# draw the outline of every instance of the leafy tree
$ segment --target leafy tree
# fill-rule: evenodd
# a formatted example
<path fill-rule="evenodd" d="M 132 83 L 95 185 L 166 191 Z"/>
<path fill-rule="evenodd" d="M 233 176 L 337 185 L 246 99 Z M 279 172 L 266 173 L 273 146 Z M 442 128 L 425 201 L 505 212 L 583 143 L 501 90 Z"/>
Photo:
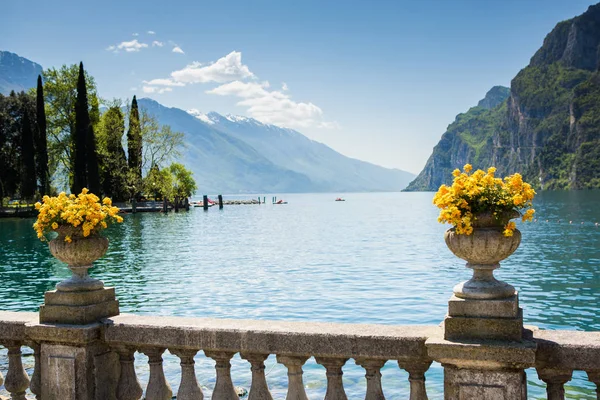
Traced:
<path fill-rule="evenodd" d="M 59 185 L 64 187 L 69 186 L 73 178 L 72 166 L 74 159 L 73 152 L 76 120 L 75 113 L 77 94 L 77 85 L 79 77 L 79 65 L 63 65 L 60 69 L 50 68 L 43 73 L 44 83 L 45 112 L 47 121 L 48 155 L 49 174 L 53 175 L 56 171 Z M 94 78 L 84 71 L 86 91 L 89 102 L 93 107 L 99 103 Z M 97 114 L 92 112 L 90 116 L 92 124 L 97 123 Z"/>
<path fill-rule="evenodd" d="M 46 116 L 45 112 L 43 87 L 41 75 L 39 75 L 37 80 L 36 101 L 36 110 L 37 128 L 35 132 L 35 153 L 36 173 L 39 184 L 39 194 L 42 196 L 50 193 L 50 179 L 48 165 L 47 132 L 46 134 Z"/>
<path fill-rule="evenodd" d="M 184 136 L 183 132 L 176 132 L 172 130 L 170 126 L 166 125 L 161 126 L 155 116 L 142 109 L 140 113 L 140 124 L 142 139 L 143 154 L 142 161 L 142 170 L 147 171 L 153 166 L 163 167 L 167 163 L 181 157 L 180 149 L 184 146 L 183 140 Z"/>
<path fill-rule="evenodd" d="M 116 201 L 122 201 L 126 200 L 128 196 L 127 189 L 127 161 L 122 144 L 122 140 L 125 128 L 124 120 L 124 116 L 121 110 L 121 105 L 119 101 L 115 101 L 106 112 L 102 115 L 97 137 L 98 149 L 98 153 L 100 157 L 101 176 L 102 186 L 104 194 Z"/>
<path fill-rule="evenodd" d="M 35 129 L 35 103 L 33 97 L 23 92 L 17 94 L 13 91 L 8 97 L 0 96 L 0 197 L 8 197 L 19 196 L 23 198 L 32 198 L 36 190 L 35 162 L 33 148 L 33 133 Z"/>
<path fill-rule="evenodd" d="M 129 128 L 127 134 L 128 162 L 129 170 L 129 185 L 132 191 L 132 195 L 134 196 L 138 194 L 141 188 L 142 178 L 142 138 L 140 122 L 140 118 L 136 96 L 134 95 L 131 105 L 129 120 Z"/>
<path fill-rule="evenodd" d="M 175 198 L 186 198 L 192 196 L 197 189 L 197 186 L 190 170 L 186 169 L 184 165 L 179 163 L 174 163 L 170 165 L 169 169 L 173 177 L 173 194 Z"/>
<path fill-rule="evenodd" d="M 0 198 L 16 196 L 20 181 L 20 112 L 19 101 L 16 94 L 13 90 L 8 97 L 0 95 Z"/>
<path fill-rule="evenodd" d="M 171 173 L 169 167 L 161 170 L 158 166 L 154 165 L 149 171 L 144 180 L 144 192 L 155 199 L 160 198 L 173 198 L 173 176 Z"/>

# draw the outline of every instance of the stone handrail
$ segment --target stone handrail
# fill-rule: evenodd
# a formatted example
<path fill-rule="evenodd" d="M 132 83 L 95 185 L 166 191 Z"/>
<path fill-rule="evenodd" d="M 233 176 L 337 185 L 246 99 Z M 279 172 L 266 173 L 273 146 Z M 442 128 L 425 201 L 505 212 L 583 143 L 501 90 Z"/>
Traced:
<path fill-rule="evenodd" d="M 271 399 L 264 373 L 264 361 L 271 354 L 277 354 L 277 361 L 288 368 L 288 399 L 306 399 L 302 377 L 302 365 L 312 356 L 327 369 L 327 399 L 346 399 L 342 381 L 342 367 L 350 357 L 366 369 L 367 387 L 366 399 L 383 399 L 379 370 L 387 360 L 394 360 L 409 373 L 411 400 L 427 399 L 424 382 L 424 374 L 432 361 L 427 355 L 425 343 L 428 337 L 441 334 L 441 328 L 434 326 L 398 326 L 270 321 L 140 316 L 134 315 L 122 315 L 105 320 L 104 340 L 119 353 L 121 362 L 121 375 L 118 386 L 119 398 L 130 400 L 139 399 L 142 393 L 132 365 L 134 350 L 140 351 L 149 356 L 150 376 L 146 395 L 147 399 L 170 399 L 172 394 L 164 377 L 161 364 L 161 355 L 167 349 L 181 359 L 182 375 L 177 399 L 197 399 L 201 390 L 194 375 L 193 356 L 202 349 L 205 355 L 215 360 L 217 380 L 213 394 L 214 399 L 237 399 L 230 375 L 230 360 L 236 352 L 251 364 L 252 378 L 249 399 Z"/>
<path fill-rule="evenodd" d="M 537 371 L 539 378 L 547 384 L 548 400 L 564 399 L 564 384 L 571 379 L 573 370 L 586 371 L 589 380 L 596 384 L 597 399 L 600 399 L 600 332 L 589 332 L 558 330 L 539 330 L 533 332 L 533 337 L 537 346 L 535 367 Z"/>
<path fill-rule="evenodd" d="M 148 355 L 150 375 L 146 389 L 146 399 L 171 400 L 173 393 L 163 373 L 162 354 L 167 350 L 181 359 L 181 381 L 177 395 L 179 400 L 204 398 L 194 370 L 194 356 L 200 351 L 214 360 L 217 378 L 212 399 L 238 400 L 230 374 L 230 359 L 237 353 L 248 362 L 253 376 L 248 400 L 272 399 L 264 372 L 264 360 L 273 353 L 288 370 L 288 399 L 307 399 L 302 379 L 302 367 L 310 356 L 326 368 L 327 385 L 326 400 L 347 400 L 342 381 L 342 368 L 350 358 L 364 368 L 367 385 L 365 400 L 385 400 L 380 371 L 387 360 L 393 360 L 409 374 L 411 400 L 427 399 L 424 375 L 433 360 L 446 363 L 470 345 L 471 341 L 447 343 L 443 338 L 443 328 L 436 326 L 403 326 L 199 318 L 144 316 L 124 314 L 83 326 L 39 323 L 38 313 L 14 312 L 0 312 L 0 344 L 8 349 L 9 366 L 4 384 L 12 399 L 24 399 L 28 386 L 38 399 L 104 399 L 139 400 L 144 394 L 133 365 L 135 351 Z M 539 376 L 547 385 L 548 400 L 564 399 L 564 384 L 569 381 L 573 370 L 586 371 L 590 381 L 600 388 L 600 332 L 553 331 L 528 329 L 523 343 L 506 352 L 507 345 L 493 340 L 484 342 L 469 350 L 472 362 L 485 369 L 486 364 L 514 362 L 505 357 L 520 356 L 524 351 L 533 356 L 528 363 L 536 368 Z M 35 367 L 30 380 L 21 363 L 21 346 L 28 346 L 34 349 Z M 86 375 L 92 369 L 96 385 L 81 385 L 81 377 L 68 376 L 69 367 Z M 40 348 L 43 344 L 49 353 L 59 353 L 48 358 Z M 447 369 L 446 380 L 453 376 L 453 369 Z M 64 375 L 50 374 L 49 370 L 59 371 Z M 74 357 L 68 349 L 75 349 Z M 60 379 L 53 386 L 52 379 Z"/>

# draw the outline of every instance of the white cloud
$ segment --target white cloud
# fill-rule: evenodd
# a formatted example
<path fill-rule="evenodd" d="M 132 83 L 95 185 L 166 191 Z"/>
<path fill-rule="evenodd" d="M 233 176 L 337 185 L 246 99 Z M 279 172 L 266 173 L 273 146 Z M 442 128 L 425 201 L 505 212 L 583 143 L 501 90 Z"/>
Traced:
<path fill-rule="evenodd" d="M 155 35 L 155 32 L 151 30 L 150 30 L 146 32 L 148 33 L 147 34 L 151 35 Z"/>
<path fill-rule="evenodd" d="M 117 45 L 112 45 L 106 48 L 107 51 L 119 52 L 119 50 L 123 50 L 127 52 L 139 52 L 142 48 L 146 48 L 149 46 L 145 43 L 141 43 L 136 39 L 130 41 L 124 41 Z"/>
<path fill-rule="evenodd" d="M 289 87 L 283 81 L 280 90 L 272 90 L 268 81 L 257 82 L 256 77 L 242 61 L 242 53 L 234 51 L 214 62 L 204 65 L 198 62 L 193 62 L 182 69 L 172 72 L 169 78 L 156 79 L 145 81 L 143 89 L 145 93 L 162 93 L 172 90 L 172 87 L 194 84 L 215 82 L 221 85 L 205 92 L 209 94 L 224 96 L 233 96 L 239 99 L 237 105 L 246 108 L 248 115 L 264 123 L 288 127 L 314 127 L 326 129 L 336 129 L 340 126 L 335 122 L 329 122 L 323 121 L 323 110 L 311 102 L 298 102 L 293 100 L 289 94 Z"/>
<path fill-rule="evenodd" d="M 143 86 L 142 91 L 145 93 L 153 93 L 162 94 L 166 92 L 171 92 L 173 88 L 169 87 L 160 88 L 149 86 Z"/>
<path fill-rule="evenodd" d="M 138 35 L 140 34 L 136 33 L 131 34 L 135 37 L 140 36 Z"/>
<path fill-rule="evenodd" d="M 156 41 L 156 40 L 152 42 L 152 47 L 163 47 L 164 43 L 159 41 Z"/>
<path fill-rule="evenodd" d="M 178 46 L 175 46 L 172 50 L 172 52 L 181 54 L 185 54 L 183 50 Z"/>
<path fill-rule="evenodd" d="M 243 79 L 255 77 L 246 65 L 242 64 L 240 52 L 234 51 L 223 57 L 211 64 L 204 66 L 200 63 L 196 62 L 188 65 L 182 69 L 171 73 L 172 79 L 179 82 L 188 83 L 203 83 L 212 82 L 223 83 Z"/>
<path fill-rule="evenodd" d="M 144 81 L 142 82 L 148 85 L 163 86 L 177 86 L 181 87 L 186 85 L 185 84 L 181 82 L 176 82 L 170 79 L 158 78 L 159 79 L 155 79 L 148 81 Z"/>
<path fill-rule="evenodd" d="M 247 107 L 247 112 L 254 118 L 264 123 L 288 127 L 302 127 L 317 126 L 323 123 L 321 120 L 323 112 L 320 108 L 312 103 L 298 102 L 291 100 L 290 96 L 279 91 L 270 91 L 266 89 L 270 86 L 267 81 L 262 83 L 234 81 L 222 85 L 206 92 L 209 93 L 224 96 L 231 95 L 244 99 L 237 103 L 237 105 Z"/>

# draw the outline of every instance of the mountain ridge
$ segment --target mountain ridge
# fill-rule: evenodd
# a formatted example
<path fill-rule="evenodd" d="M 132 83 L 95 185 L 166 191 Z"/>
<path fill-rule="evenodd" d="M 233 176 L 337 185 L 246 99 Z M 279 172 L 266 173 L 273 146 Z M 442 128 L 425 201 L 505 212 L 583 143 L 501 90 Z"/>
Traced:
<path fill-rule="evenodd" d="M 471 108 L 468 112 L 459 115 L 454 123 L 450 125 L 434 149 L 424 168 L 406 190 L 436 190 L 442 184 L 449 184 L 452 180 L 451 171 L 470 162 L 474 168 L 486 169 L 491 166 L 497 167 L 497 175 L 506 175 L 519 172 L 537 189 L 573 189 L 600 188 L 600 78 L 598 69 L 600 61 L 600 4 L 595 4 L 579 16 L 558 23 L 546 37 L 542 45 L 531 58 L 530 63 L 513 78 L 508 98 L 493 109 L 484 110 L 480 107 Z"/>
<path fill-rule="evenodd" d="M 0 94 L 7 95 L 12 91 L 19 92 L 36 86 L 37 78 L 42 72 L 42 66 L 16 54 L 6 51 L 0 51 Z"/>

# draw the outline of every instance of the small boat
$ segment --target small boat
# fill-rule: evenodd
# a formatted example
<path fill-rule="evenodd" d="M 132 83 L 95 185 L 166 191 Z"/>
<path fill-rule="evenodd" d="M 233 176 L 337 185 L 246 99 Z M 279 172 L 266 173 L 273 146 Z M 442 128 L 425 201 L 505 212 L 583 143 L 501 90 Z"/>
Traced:
<path fill-rule="evenodd" d="M 339 197 L 334 200 L 336 201 L 345 201 L 345 199 Z"/>
<path fill-rule="evenodd" d="M 272 203 L 276 205 L 283 204 L 288 204 L 288 202 L 287 201 L 279 200 L 274 203 Z"/>

